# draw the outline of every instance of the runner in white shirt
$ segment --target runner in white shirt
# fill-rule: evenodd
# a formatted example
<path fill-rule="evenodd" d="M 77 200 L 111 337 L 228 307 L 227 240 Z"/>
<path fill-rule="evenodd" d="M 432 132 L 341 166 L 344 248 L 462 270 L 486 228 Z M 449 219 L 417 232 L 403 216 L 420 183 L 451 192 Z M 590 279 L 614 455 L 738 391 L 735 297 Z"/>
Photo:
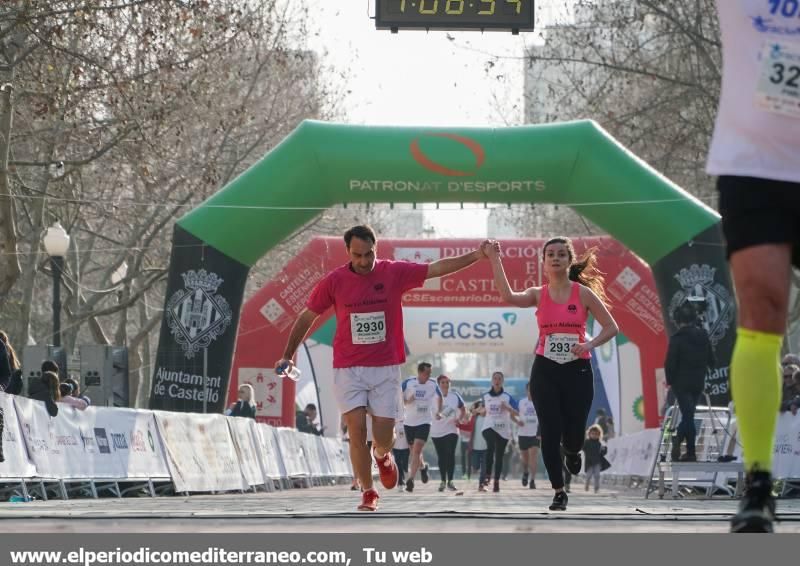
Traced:
<path fill-rule="evenodd" d="M 433 409 L 436 405 L 436 400 L 441 394 L 436 383 L 430 380 L 432 365 L 426 362 L 418 364 L 418 376 L 409 378 L 402 383 L 402 392 L 405 405 L 405 416 L 404 427 L 406 438 L 411 450 L 411 460 L 409 474 L 406 483 L 406 491 L 412 492 L 414 488 L 414 480 L 416 473 L 421 467 L 421 453 L 429 435 Z M 421 476 L 423 483 L 427 483 L 428 478 L 426 469 L 421 471 Z"/>
<path fill-rule="evenodd" d="M 523 468 L 522 485 L 527 486 L 531 489 L 535 489 L 535 479 L 538 462 L 538 457 L 540 442 L 539 420 L 532 399 L 530 391 L 530 382 L 526 383 L 527 398 L 519 401 L 519 415 L 523 423 L 518 430 L 518 438 Z"/>
<path fill-rule="evenodd" d="M 493 373 L 491 380 L 492 386 L 491 390 L 483 395 L 483 406 L 476 411 L 485 416 L 483 427 L 481 432 L 487 443 L 486 464 L 486 476 L 487 480 L 494 474 L 493 492 L 500 492 L 499 481 L 502 475 L 503 457 L 507 444 L 511 436 L 511 425 L 512 419 L 520 425 L 524 424 L 518 419 L 517 402 L 503 388 L 504 376 L 502 372 L 498 371 Z"/>
<path fill-rule="evenodd" d="M 442 492 L 446 489 L 453 491 L 458 491 L 453 482 L 455 467 L 455 456 L 459 436 L 456 424 L 464 421 L 466 412 L 463 399 L 457 392 L 450 390 L 450 377 L 441 374 L 437 379 L 437 384 L 441 393 L 437 400 L 430 431 L 437 454 L 441 480 L 439 491 Z"/>
<path fill-rule="evenodd" d="M 408 467 L 410 450 L 405 434 L 404 425 L 404 405 L 401 397 L 398 397 L 398 415 L 395 425 L 395 442 L 393 448 L 393 453 L 398 470 L 399 477 L 398 482 L 398 490 L 401 491 L 405 488 L 405 477 L 408 471 Z"/>
<path fill-rule="evenodd" d="M 781 380 L 778 362 L 786 325 L 792 264 L 800 268 L 800 58 L 800 3 L 795 0 L 716 0 L 722 37 L 723 68 L 720 101 L 707 167 L 709 174 L 718 175 L 719 207 L 738 304 L 737 338 L 730 367 L 731 388 L 742 442 L 748 487 L 730 527 L 733 532 L 771 532 L 775 511 L 771 473 L 776 422 L 781 398 Z"/>

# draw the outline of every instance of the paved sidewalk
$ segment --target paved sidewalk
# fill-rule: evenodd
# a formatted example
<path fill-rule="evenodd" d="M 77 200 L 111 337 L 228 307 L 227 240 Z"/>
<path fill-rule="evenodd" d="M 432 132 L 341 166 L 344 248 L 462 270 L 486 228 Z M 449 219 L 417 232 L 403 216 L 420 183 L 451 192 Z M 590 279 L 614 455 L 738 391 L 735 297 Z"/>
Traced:
<path fill-rule="evenodd" d="M 528 490 L 515 481 L 503 482 L 500 494 L 477 492 L 475 485 L 457 481 L 464 490 L 462 495 L 437 491 L 438 483 L 418 484 L 414 493 L 381 490 L 380 508 L 376 514 L 354 511 L 361 494 L 349 491 L 349 486 L 319 487 L 270 493 L 207 495 L 148 498 L 55 500 L 40 502 L 0 504 L 0 528 L 5 532 L 206 532 L 348 532 L 359 531 L 382 532 L 726 532 L 728 519 L 736 508 L 736 501 L 727 498 L 674 500 L 644 499 L 641 491 L 606 489 L 597 494 L 584 492 L 582 487 L 572 491 L 567 512 L 551 512 L 547 509 L 553 493 L 548 489 Z M 783 520 L 776 529 L 780 532 L 800 532 L 800 499 L 779 500 L 779 514 Z"/>

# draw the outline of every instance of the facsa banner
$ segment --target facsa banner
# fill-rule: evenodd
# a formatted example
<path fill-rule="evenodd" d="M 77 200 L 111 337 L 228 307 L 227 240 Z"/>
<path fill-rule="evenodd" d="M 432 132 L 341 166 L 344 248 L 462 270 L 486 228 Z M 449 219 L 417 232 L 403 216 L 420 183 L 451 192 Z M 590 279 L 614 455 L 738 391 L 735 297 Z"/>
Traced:
<path fill-rule="evenodd" d="M 3 412 L 4 418 L 4 424 L 2 432 L 2 447 L 5 460 L 0 467 L 0 478 L 28 478 L 37 475 L 35 465 L 29 458 L 14 402 L 15 396 L 0 392 L 0 408 Z"/>
<path fill-rule="evenodd" d="M 435 308 L 415 307 L 403 309 L 406 341 L 409 351 L 416 353 L 461 352 L 475 353 L 480 352 L 533 353 L 538 336 L 538 329 L 534 309 L 502 308 Z"/>
<path fill-rule="evenodd" d="M 248 488 L 244 481 L 238 456 L 235 449 L 226 417 L 219 414 L 178 413 L 155 411 L 155 418 L 166 449 L 167 462 L 176 492 L 212 492 L 238 490 L 244 490 Z"/>
<path fill-rule="evenodd" d="M 118 479 L 131 478 L 166 478 L 170 476 L 164 457 L 164 453 L 156 432 L 152 413 L 148 411 L 88 407 L 84 412 L 60 403 L 58 417 L 50 418 L 43 403 L 16 396 L 14 400 L 26 444 L 39 476 L 65 479 L 92 478 Z"/>

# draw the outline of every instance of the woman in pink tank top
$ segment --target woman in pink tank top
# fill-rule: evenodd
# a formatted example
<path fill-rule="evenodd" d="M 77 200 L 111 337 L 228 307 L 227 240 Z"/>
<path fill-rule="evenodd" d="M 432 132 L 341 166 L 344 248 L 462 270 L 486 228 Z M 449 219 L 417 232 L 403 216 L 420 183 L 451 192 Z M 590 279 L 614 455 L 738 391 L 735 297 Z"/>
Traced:
<path fill-rule="evenodd" d="M 555 238 L 548 241 L 543 248 L 543 267 L 548 283 L 540 287 L 531 287 L 520 292 L 511 290 L 502 265 L 500 244 L 494 240 L 487 251 L 492 265 L 496 285 L 504 301 L 520 308 L 535 307 L 539 330 L 539 338 L 535 347 L 536 356 L 531 372 L 530 388 L 540 425 L 542 455 L 555 495 L 549 510 L 566 510 L 568 498 L 564 488 L 564 467 L 568 473 L 577 474 L 581 468 L 581 456 L 586 426 L 593 399 L 593 377 L 591 365 L 591 350 L 613 338 L 618 332 L 617 325 L 607 308 L 601 273 L 597 270 L 595 250 L 588 250 L 579 261 L 569 238 Z M 586 337 L 586 321 L 590 313 L 602 327 L 602 331 L 590 341 Z"/>

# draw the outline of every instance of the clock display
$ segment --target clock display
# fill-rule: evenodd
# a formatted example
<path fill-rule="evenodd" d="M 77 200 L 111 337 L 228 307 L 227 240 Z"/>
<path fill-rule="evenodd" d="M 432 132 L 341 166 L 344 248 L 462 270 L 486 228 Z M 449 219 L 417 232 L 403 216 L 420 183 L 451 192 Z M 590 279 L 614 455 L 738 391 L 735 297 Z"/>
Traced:
<path fill-rule="evenodd" d="M 522 31 L 532 31 L 534 27 L 534 0 L 376 0 L 376 28 L 381 29 L 389 29 L 394 32 L 400 29 L 459 30 L 510 30 L 515 33 Z"/>

